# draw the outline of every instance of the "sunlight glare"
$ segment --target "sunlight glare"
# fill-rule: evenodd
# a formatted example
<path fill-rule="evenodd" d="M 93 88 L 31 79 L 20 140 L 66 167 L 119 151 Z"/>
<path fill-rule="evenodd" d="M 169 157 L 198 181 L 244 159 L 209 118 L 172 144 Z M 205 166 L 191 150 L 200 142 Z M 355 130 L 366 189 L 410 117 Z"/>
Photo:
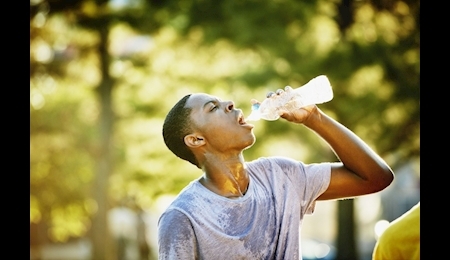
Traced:
<path fill-rule="evenodd" d="M 30 48 L 35 60 L 38 62 L 46 64 L 52 61 L 54 56 L 54 55 L 53 51 L 48 43 L 43 40 L 35 40 L 35 41 L 30 47 Z"/>
<path fill-rule="evenodd" d="M 33 26 L 39 28 L 44 26 L 46 21 L 46 15 L 44 13 L 40 12 L 37 14 L 36 14 L 32 21 Z"/>
<path fill-rule="evenodd" d="M 375 224 L 374 228 L 374 232 L 377 240 L 389 225 L 390 224 L 389 221 L 385 220 L 380 220 Z"/>
<path fill-rule="evenodd" d="M 312 25 L 312 31 L 313 29 L 312 36 L 315 41 L 315 48 L 318 55 L 323 55 L 329 52 L 335 45 L 339 39 L 340 33 L 336 23 L 331 19 L 325 16 L 318 16 L 313 18 Z"/>
<path fill-rule="evenodd" d="M 30 102 L 32 106 L 35 110 L 38 110 L 44 107 L 45 103 L 45 99 L 43 95 L 40 92 L 36 91 L 32 91 L 30 94 Z"/>
<path fill-rule="evenodd" d="M 319 243 L 321 244 L 316 245 L 314 249 L 314 253 L 316 258 L 320 259 L 326 257 L 330 252 L 331 251 L 330 246 L 324 243 Z"/>
<path fill-rule="evenodd" d="M 393 88 L 388 84 L 386 84 L 384 80 L 385 76 L 384 68 L 378 64 L 368 66 L 364 66 L 359 69 L 355 71 L 350 80 L 348 86 L 348 94 L 353 97 L 363 97 L 367 95 L 372 93 L 376 93 L 379 98 L 387 99 L 391 97 L 393 92 Z"/>

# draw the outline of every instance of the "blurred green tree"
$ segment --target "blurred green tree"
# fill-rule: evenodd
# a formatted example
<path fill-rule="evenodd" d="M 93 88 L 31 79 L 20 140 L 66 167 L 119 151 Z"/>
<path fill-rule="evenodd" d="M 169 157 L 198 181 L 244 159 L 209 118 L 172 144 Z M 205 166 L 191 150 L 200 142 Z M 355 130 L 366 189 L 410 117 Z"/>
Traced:
<path fill-rule="evenodd" d="M 108 238 L 107 210 L 126 197 L 134 197 L 141 206 L 155 206 L 157 198 L 165 194 L 175 194 L 188 182 L 199 174 L 196 168 L 178 160 L 169 153 L 162 142 L 160 130 L 165 113 L 175 101 L 188 92 L 200 91 L 231 98 L 245 111 L 249 111 L 249 99 L 286 85 L 299 86 L 321 73 L 329 76 L 335 91 L 335 100 L 320 106 L 370 143 L 393 167 L 419 155 L 419 1 L 260 1 L 202 0 L 169 1 L 35 0 L 30 2 L 30 132 L 31 171 L 30 180 L 30 223 L 47 222 L 52 240 L 64 241 L 71 237 L 83 236 L 88 230 L 93 231 L 93 259 L 107 259 L 104 238 Z M 302 161 L 335 160 L 333 153 L 309 132 L 281 121 L 276 123 L 260 122 L 255 132 L 259 141 L 245 154 L 248 159 L 282 152 Z M 340 241 L 355 241 L 353 233 L 342 227 L 353 227 L 353 205 L 346 201 L 339 205 L 339 230 L 337 242 L 339 259 L 356 259 L 355 243 L 340 243 Z M 142 39 L 148 48 L 139 53 L 137 45 L 131 45 L 132 51 L 123 49 L 127 39 Z M 279 140 L 281 135 L 290 142 Z"/>

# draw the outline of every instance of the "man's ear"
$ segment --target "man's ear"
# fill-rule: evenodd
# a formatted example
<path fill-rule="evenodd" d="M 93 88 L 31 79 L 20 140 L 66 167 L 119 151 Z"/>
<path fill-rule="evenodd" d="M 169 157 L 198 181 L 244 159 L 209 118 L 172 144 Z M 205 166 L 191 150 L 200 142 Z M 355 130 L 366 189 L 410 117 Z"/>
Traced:
<path fill-rule="evenodd" d="M 196 148 L 194 147 L 199 147 L 205 144 L 204 138 L 201 136 L 199 136 L 192 134 L 184 136 L 184 140 L 185 144 L 189 147 Z"/>

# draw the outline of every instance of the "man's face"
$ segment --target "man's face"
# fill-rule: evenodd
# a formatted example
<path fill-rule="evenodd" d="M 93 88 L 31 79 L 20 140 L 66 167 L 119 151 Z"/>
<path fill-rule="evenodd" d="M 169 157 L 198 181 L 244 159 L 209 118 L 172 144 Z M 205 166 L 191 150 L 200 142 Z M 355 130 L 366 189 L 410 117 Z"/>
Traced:
<path fill-rule="evenodd" d="M 223 151 L 237 150 L 239 152 L 251 146 L 255 141 L 255 137 L 252 130 L 254 126 L 245 122 L 243 113 L 240 109 L 236 109 L 232 101 L 222 101 L 216 97 L 206 94 L 201 93 L 191 95 L 187 101 L 186 106 L 192 108 L 191 117 L 193 124 L 194 131 L 203 137 L 207 145 L 216 150 Z"/>

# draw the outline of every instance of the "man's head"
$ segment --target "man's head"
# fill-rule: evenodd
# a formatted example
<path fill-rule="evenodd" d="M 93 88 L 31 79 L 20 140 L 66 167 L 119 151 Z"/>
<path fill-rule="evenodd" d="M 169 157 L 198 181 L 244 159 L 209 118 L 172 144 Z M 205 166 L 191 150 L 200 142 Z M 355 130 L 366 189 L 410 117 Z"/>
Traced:
<path fill-rule="evenodd" d="M 255 137 L 252 131 L 254 125 L 246 124 L 242 111 L 235 108 L 233 101 L 223 101 L 216 97 L 202 93 L 199 93 L 185 96 L 179 101 L 175 105 L 169 112 L 165 120 L 163 127 L 163 135 L 165 143 L 172 152 L 179 157 L 190 162 L 200 168 L 201 168 L 199 161 L 205 160 L 205 155 L 212 154 L 220 155 L 221 158 L 238 154 L 243 150 L 254 144 Z"/>
<path fill-rule="evenodd" d="M 186 107 L 186 102 L 191 95 L 190 93 L 179 100 L 172 108 L 167 115 L 164 122 L 162 132 L 165 144 L 175 155 L 182 159 L 187 160 L 199 168 L 198 162 L 193 153 L 186 145 L 183 138 L 191 132 L 190 114 L 193 109 Z"/>

